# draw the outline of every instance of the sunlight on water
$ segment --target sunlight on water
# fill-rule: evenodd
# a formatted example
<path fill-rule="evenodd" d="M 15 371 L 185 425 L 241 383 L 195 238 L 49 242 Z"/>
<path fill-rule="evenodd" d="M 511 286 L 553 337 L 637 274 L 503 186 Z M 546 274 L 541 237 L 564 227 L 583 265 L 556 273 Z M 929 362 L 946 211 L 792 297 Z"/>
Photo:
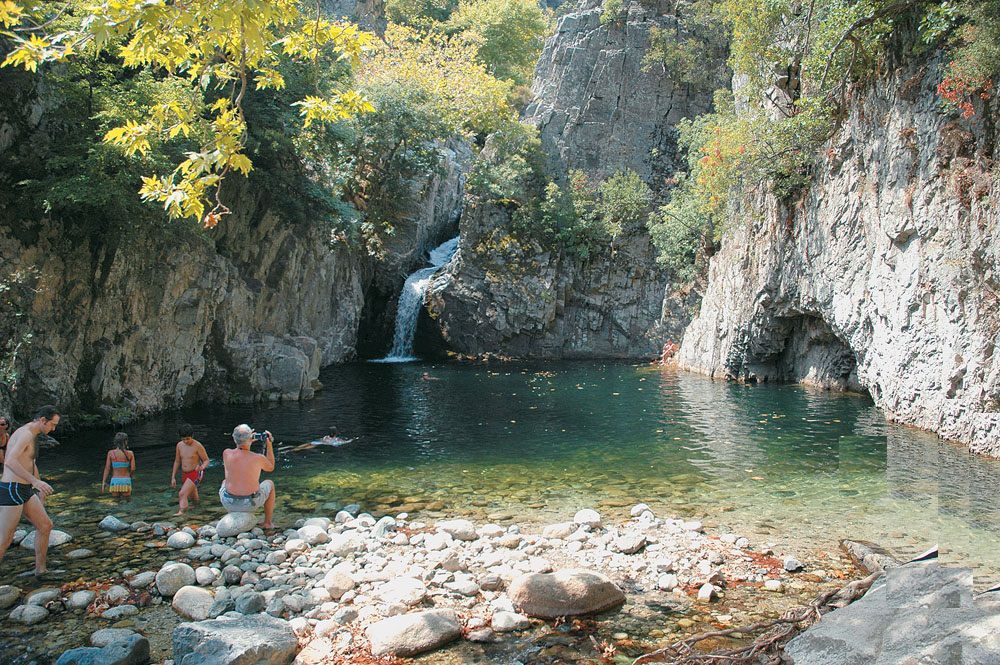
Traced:
<path fill-rule="evenodd" d="M 331 509 L 330 502 L 359 502 L 374 513 L 405 511 L 432 518 L 446 514 L 463 514 L 479 520 L 541 522 L 567 519 L 577 508 L 594 506 L 614 521 L 627 515 L 627 506 L 643 500 L 659 512 L 694 516 L 767 542 L 833 549 L 840 538 L 869 539 L 907 555 L 939 542 L 943 560 L 976 567 L 977 587 L 1000 577 L 998 485 L 1000 463 L 968 454 L 963 448 L 918 431 L 888 425 L 868 397 L 820 392 L 794 386 L 741 387 L 692 375 L 627 364 L 554 363 L 530 365 L 398 364 L 359 363 L 327 369 L 321 378 L 326 388 L 310 402 L 258 406 L 213 406 L 160 417 L 129 428 L 139 464 L 135 502 L 120 510 L 98 492 L 103 458 L 111 432 L 62 433 L 59 451 L 43 451 L 40 466 L 60 492 L 49 500 L 58 528 L 83 534 L 111 511 L 126 519 L 169 519 L 177 499 L 168 486 L 176 424 L 190 419 L 214 459 L 203 488 L 204 502 L 192 515 L 199 524 L 220 516 L 215 493 L 223 475 L 217 461 L 233 427 L 240 422 L 271 430 L 285 449 L 336 430 L 355 441 L 343 446 L 282 453 L 276 475 L 280 520 Z"/>

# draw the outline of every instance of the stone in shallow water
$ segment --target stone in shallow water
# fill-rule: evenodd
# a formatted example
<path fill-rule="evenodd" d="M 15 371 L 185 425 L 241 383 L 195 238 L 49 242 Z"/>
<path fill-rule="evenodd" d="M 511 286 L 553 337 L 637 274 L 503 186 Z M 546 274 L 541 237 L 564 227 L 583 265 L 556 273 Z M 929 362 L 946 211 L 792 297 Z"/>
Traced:
<path fill-rule="evenodd" d="M 437 609 L 396 616 L 375 623 L 367 627 L 365 633 L 371 643 L 372 653 L 377 657 L 388 655 L 401 656 L 411 656 L 437 648 L 458 638 L 462 632 L 458 617 L 453 610 Z"/>
<path fill-rule="evenodd" d="M 69 542 L 72 540 L 72 536 L 64 531 L 53 529 L 50 535 L 49 544 L 49 548 L 60 546 Z M 20 543 L 20 547 L 27 549 L 34 549 L 36 532 L 32 531 L 26 535 Z"/>
<path fill-rule="evenodd" d="M 130 525 L 116 517 L 117 516 L 107 515 L 98 525 L 99 529 L 106 531 L 113 532 L 125 531 L 130 529 Z"/>
<path fill-rule="evenodd" d="M 152 571 L 145 571 L 136 575 L 129 580 L 130 586 L 137 589 L 144 589 L 153 584 L 156 578 L 156 572 Z"/>
<path fill-rule="evenodd" d="M 224 665 L 232 663 L 251 663 L 255 665 L 284 665 L 291 662 L 298 649 L 298 640 L 288 622 L 265 614 L 258 614 L 237 619 L 223 618 L 193 623 L 183 623 L 174 629 L 172 637 L 174 661 L 176 665 Z"/>
<path fill-rule="evenodd" d="M 518 578 L 510 585 L 508 594 L 515 607 L 529 616 L 548 618 L 592 614 L 618 607 L 625 602 L 624 593 L 610 580 L 602 574 L 585 570 L 567 570 L 549 574 L 531 573 Z"/>
<path fill-rule="evenodd" d="M 167 545 L 172 548 L 179 549 L 191 548 L 195 543 L 195 538 L 186 532 L 178 531 L 171 535 L 167 540 Z"/>
<path fill-rule="evenodd" d="M 195 584 L 196 580 L 195 570 L 188 565 L 183 563 L 168 563 L 163 566 L 155 576 L 156 587 L 162 597 L 171 597 L 182 587 Z"/>
<path fill-rule="evenodd" d="M 240 533 L 249 532 L 257 525 L 257 517 L 252 513 L 229 513 L 220 519 L 216 527 L 216 535 L 221 538 L 234 537 Z"/>
<path fill-rule="evenodd" d="M 30 592 L 26 598 L 25 602 L 29 605 L 34 605 L 43 606 L 47 603 L 59 597 L 60 593 L 59 589 L 48 588 L 44 588 Z"/>
<path fill-rule="evenodd" d="M 9 615 L 10 620 L 22 623 L 26 625 L 33 625 L 45 620 L 49 615 L 49 611 L 43 607 L 36 605 L 22 605 L 15 608 Z"/>
<path fill-rule="evenodd" d="M 0 585 L 0 609 L 5 609 L 17 602 L 21 594 L 21 590 L 19 588 L 9 585 Z"/>
<path fill-rule="evenodd" d="M 66 556 L 68 559 L 75 560 L 83 559 L 93 557 L 95 554 L 95 552 L 89 549 L 83 548 L 78 548 L 80 549 L 75 549 L 69 552 Z"/>
<path fill-rule="evenodd" d="M 208 591 L 198 586 L 183 586 L 173 596 L 171 605 L 175 612 L 185 618 L 198 621 L 208 618 L 210 609 L 214 602 L 214 596 Z"/>
<path fill-rule="evenodd" d="M 87 608 L 96 597 L 96 592 L 89 590 L 82 590 L 71 593 L 69 597 L 67 603 L 68 608 L 72 610 L 82 610 Z M 105 646 L 103 645 L 94 645 L 97 646 Z"/>
<path fill-rule="evenodd" d="M 91 634 L 90 639 L 91 646 L 101 648 L 113 643 L 127 639 L 136 634 L 133 630 L 121 628 L 107 628 L 98 630 Z"/>
<path fill-rule="evenodd" d="M 111 620 L 117 620 L 137 615 L 139 611 L 137 607 L 129 604 L 125 604 L 109 608 L 102 613 L 100 617 Z"/>
<path fill-rule="evenodd" d="M 57 661 L 55 665 L 144 665 L 150 661 L 150 644 L 146 638 L 136 633 L 124 639 L 114 642 L 102 648 L 88 647 L 73 649 L 63 653 Z"/>

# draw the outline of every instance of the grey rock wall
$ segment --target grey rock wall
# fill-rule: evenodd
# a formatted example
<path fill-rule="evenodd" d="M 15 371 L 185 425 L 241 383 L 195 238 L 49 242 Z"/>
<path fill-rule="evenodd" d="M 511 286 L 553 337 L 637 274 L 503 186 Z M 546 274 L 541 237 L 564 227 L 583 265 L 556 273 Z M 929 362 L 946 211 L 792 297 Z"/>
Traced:
<path fill-rule="evenodd" d="M 564 174 L 568 169 L 580 169 L 599 180 L 625 168 L 636 172 L 656 190 L 662 189 L 663 178 L 673 173 L 678 166 L 675 126 L 679 120 L 706 112 L 710 108 L 711 95 L 690 92 L 687 86 L 675 84 L 659 64 L 644 68 L 642 61 L 649 47 L 651 27 L 674 31 L 677 27 L 673 1 L 625 2 L 622 22 L 601 23 L 602 0 L 583 0 L 577 9 L 563 16 L 558 22 L 555 35 L 548 40 L 537 65 L 532 86 L 532 99 L 524 113 L 524 121 L 537 127 L 553 171 Z"/>
<path fill-rule="evenodd" d="M 428 293 L 428 310 L 448 348 L 466 354 L 494 353 L 523 357 L 649 357 L 658 355 L 665 341 L 678 338 L 691 313 L 695 296 L 688 290 L 676 291 L 667 273 L 657 265 L 655 251 L 645 229 L 636 230 L 613 248 L 584 259 L 529 243 L 513 246 L 510 252 L 498 253 L 484 246 L 484 241 L 504 237 L 511 226 L 508 210 L 481 203 L 467 210 L 462 222 L 459 251 L 448 268 L 436 277 Z M 637 172 L 661 199 L 668 194 L 665 179 L 676 169 L 676 123 L 682 118 L 708 111 L 710 98 L 675 84 L 658 65 L 647 70 L 641 65 L 653 25 L 672 30 L 676 25 L 670 2 L 628 2 L 622 22 L 601 24 L 601 0 L 586 0 L 560 19 L 536 67 L 531 99 L 523 119 L 537 127 L 553 176 L 562 177 L 574 168 L 585 172 L 596 182 L 625 168 Z"/>
<path fill-rule="evenodd" d="M 714 376 L 751 381 L 802 380 L 830 387 L 857 387 L 868 391 L 890 420 L 921 427 L 969 444 L 974 451 L 1000 455 L 1000 356 L 995 352 L 1000 335 L 1000 245 L 994 201 L 1000 192 L 988 169 L 997 145 L 990 118 L 996 113 L 995 102 L 968 121 L 942 111 L 935 89 L 940 73 L 933 62 L 902 67 L 858 98 L 819 164 L 813 185 L 802 202 L 792 209 L 763 194 L 733 213 L 733 226 L 710 265 L 708 285 L 698 315 L 687 330 L 678 357 L 679 366 Z"/>
<path fill-rule="evenodd" d="M 362 266 L 355 253 L 342 245 L 331 245 L 328 228 L 285 224 L 274 213 L 261 209 L 246 190 L 234 197 L 234 214 L 206 235 L 160 229 L 137 229 L 118 243 L 68 240 L 65 227 L 47 222 L 33 242 L 22 245 L 7 229 L 0 229 L 0 270 L 31 266 L 39 271 L 38 292 L 30 312 L 36 334 L 15 404 L 24 413 L 43 403 L 56 403 L 64 408 L 140 414 L 204 399 L 243 400 L 304 398 L 313 395 L 320 366 L 352 357 L 362 302 Z"/>

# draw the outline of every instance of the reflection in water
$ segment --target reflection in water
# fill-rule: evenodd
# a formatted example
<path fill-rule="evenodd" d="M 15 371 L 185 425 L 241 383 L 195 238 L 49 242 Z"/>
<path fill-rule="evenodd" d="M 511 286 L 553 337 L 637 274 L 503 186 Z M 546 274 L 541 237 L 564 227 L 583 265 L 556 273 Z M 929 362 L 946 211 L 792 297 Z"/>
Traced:
<path fill-rule="evenodd" d="M 720 526 L 780 544 L 832 548 L 840 538 L 863 538 L 914 553 L 939 541 L 944 558 L 977 565 L 980 578 L 998 575 L 1000 562 L 993 546 L 1000 531 L 998 462 L 968 455 L 964 449 L 919 432 L 888 425 L 867 397 L 776 385 L 747 387 L 645 366 L 590 363 L 507 364 L 503 365 L 356 363 L 323 371 L 325 389 L 312 401 L 291 404 L 194 408 L 148 420 L 129 429 L 139 464 L 134 503 L 118 509 L 98 493 L 102 460 L 113 432 L 62 433 L 59 454 L 43 453 L 40 465 L 60 492 L 49 501 L 58 526 L 85 535 L 104 514 L 115 511 L 130 519 L 167 519 L 175 508 L 177 494 L 168 487 L 177 423 L 189 419 L 215 462 L 206 475 L 204 501 L 191 518 L 201 524 L 221 514 L 210 490 L 223 478 L 218 462 L 234 425 L 243 422 L 272 431 L 285 445 L 310 441 L 336 427 L 352 444 L 281 455 L 276 476 L 280 520 L 320 511 L 330 502 L 359 502 L 374 513 L 407 511 L 430 518 L 461 512 L 480 519 L 544 522 L 565 519 L 582 506 L 598 507 L 613 521 L 625 515 L 624 506 L 643 500 L 659 512 L 704 517 Z M 114 568 L 128 554 L 109 549 L 107 566 Z"/>

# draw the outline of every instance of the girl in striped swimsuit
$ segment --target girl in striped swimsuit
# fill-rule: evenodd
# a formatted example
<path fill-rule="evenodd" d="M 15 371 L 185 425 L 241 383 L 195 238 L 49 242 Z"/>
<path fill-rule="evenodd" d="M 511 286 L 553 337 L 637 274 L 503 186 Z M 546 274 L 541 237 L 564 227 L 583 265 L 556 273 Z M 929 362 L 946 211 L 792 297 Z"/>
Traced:
<path fill-rule="evenodd" d="M 108 484 L 108 477 L 110 472 L 110 492 L 118 499 L 130 499 L 132 491 L 132 477 L 135 471 L 135 460 L 134 453 L 128 449 L 128 437 L 126 433 L 120 432 L 115 435 L 114 442 L 114 448 L 108 452 L 102 482 L 102 494 Z"/>

